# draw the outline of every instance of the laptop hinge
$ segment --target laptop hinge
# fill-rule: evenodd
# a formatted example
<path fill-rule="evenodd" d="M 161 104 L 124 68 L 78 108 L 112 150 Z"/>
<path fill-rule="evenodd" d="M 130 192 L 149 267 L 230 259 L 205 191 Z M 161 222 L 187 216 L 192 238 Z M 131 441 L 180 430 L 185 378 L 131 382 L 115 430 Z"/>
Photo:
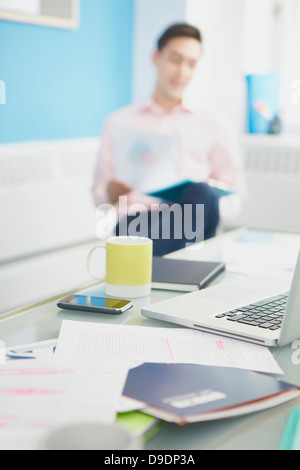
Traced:
<path fill-rule="evenodd" d="M 243 339 L 249 342 L 252 339 L 247 336 L 234 333 L 225 333 L 217 329 L 211 328 L 209 328 L 195 324 L 194 323 L 194 327 L 198 329 L 203 330 L 210 332 L 217 333 L 223 336 L 227 336 L 229 335 L 234 338 L 236 337 L 237 338 Z M 252 342 L 258 342 L 264 344 L 266 344 L 265 340 L 254 338 L 253 338 Z"/>

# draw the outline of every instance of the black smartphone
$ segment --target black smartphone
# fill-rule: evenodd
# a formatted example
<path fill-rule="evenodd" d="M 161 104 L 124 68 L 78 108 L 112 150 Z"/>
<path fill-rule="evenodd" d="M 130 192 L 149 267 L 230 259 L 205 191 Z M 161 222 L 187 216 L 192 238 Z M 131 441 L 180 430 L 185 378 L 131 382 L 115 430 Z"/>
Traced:
<path fill-rule="evenodd" d="M 70 295 L 57 303 L 58 308 L 84 311 L 96 313 L 100 313 L 116 315 L 120 314 L 131 308 L 133 305 L 130 300 L 115 299 L 106 297 L 101 297 L 81 295 Z"/>

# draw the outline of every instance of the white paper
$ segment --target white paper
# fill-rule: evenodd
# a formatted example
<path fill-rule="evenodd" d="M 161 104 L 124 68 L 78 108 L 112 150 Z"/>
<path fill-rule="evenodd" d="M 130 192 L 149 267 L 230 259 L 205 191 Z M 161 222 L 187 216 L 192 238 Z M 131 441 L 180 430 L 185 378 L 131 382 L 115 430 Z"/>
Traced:
<path fill-rule="evenodd" d="M 170 136 L 166 135 L 153 134 L 145 131 L 141 131 L 118 125 L 116 125 L 112 131 L 113 139 L 113 148 L 115 163 L 116 179 L 123 182 L 132 188 L 147 193 L 153 192 L 172 185 L 178 181 L 172 150 L 172 141 Z"/>
<path fill-rule="evenodd" d="M 280 275 L 284 271 L 290 271 L 294 269 L 298 258 L 300 246 L 300 241 L 284 243 L 283 242 L 275 243 L 256 243 L 234 242 L 228 242 L 224 244 L 222 255 L 222 261 L 228 264 L 231 263 L 239 263 L 239 264 L 252 266 L 256 264 L 258 272 L 265 272 L 268 270 L 276 276 L 276 273 Z"/>
<path fill-rule="evenodd" d="M 122 413 L 134 411 L 139 410 L 141 410 L 145 408 L 145 403 L 128 397 L 122 396 L 119 401 L 117 407 L 117 409 L 118 413 Z"/>
<path fill-rule="evenodd" d="M 291 281 L 293 277 L 294 271 L 290 269 L 287 270 L 278 268 L 277 266 L 270 266 L 263 263 L 258 263 L 256 262 L 252 263 L 232 263 L 226 264 L 226 271 L 228 272 L 246 275 L 247 276 L 263 276 L 290 280 Z"/>
<path fill-rule="evenodd" d="M 37 15 L 41 13 L 41 0 L 0 0 L 0 9 L 6 10 L 18 13 L 24 13 L 33 15 Z"/>
<path fill-rule="evenodd" d="M 176 328 L 172 329 L 143 327 L 127 325 L 112 325 L 70 321 L 64 320 L 60 332 L 56 353 L 59 357 L 117 359 L 145 362 L 164 363 L 186 363 L 239 368 L 269 373 L 283 374 L 268 348 L 249 343 L 188 329 Z"/>
<path fill-rule="evenodd" d="M 111 424 L 115 421 L 117 406 L 124 387 L 128 371 L 128 365 L 123 362 L 100 361 L 84 360 L 59 360 L 54 358 L 50 360 L 29 360 L 11 361 L 5 365 L 0 366 L 0 450 L 25 450 L 37 448 L 38 441 L 45 432 L 57 425 L 78 421 L 98 421 Z"/>

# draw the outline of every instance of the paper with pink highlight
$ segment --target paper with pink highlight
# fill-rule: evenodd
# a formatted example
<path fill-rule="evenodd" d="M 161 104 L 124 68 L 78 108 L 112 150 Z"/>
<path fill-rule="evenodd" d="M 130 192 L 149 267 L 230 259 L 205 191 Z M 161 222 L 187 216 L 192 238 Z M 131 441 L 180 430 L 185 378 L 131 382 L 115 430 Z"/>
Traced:
<path fill-rule="evenodd" d="M 128 325 L 114 325 L 63 320 L 55 355 L 61 357 L 111 359 L 117 360 L 123 358 L 131 361 L 159 363 L 184 363 L 225 367 L 234 367 L 268 373 L 281 374 L 283 373 L 271 353 L 266 347 L 202 332 L 190 329 L 176 328 L 156 328 Z"/>
<path fill-rule="evenodd" d="M 107 362 L 87 360 L 83 361 L 65 360 L 52 359 L 47 361 L 37 360 L 16 360 L 0 366 L 0 450 L 25 450 L 36 449 L 41 434 L 57 425 L 72 421 L 99 421 L 111 424 L 115 421 L 117 406 L 127 377 L 128 367 L 127 363 L 107 361 Z"/>

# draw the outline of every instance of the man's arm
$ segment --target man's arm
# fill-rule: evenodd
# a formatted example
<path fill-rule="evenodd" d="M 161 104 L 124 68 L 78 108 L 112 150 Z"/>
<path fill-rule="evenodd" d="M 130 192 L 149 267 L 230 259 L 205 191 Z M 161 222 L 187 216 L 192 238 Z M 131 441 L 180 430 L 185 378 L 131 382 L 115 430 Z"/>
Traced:
<path fill-rule="evenodd" d="M 130 187 L 121 182 L 114 180 L 112 180 L 108 182 L 107 187 L 107 196 L 110 202 L 115 205 L 119 202 L 119 197 L 127 194 L 130 193 L 131 189 Z"/>

